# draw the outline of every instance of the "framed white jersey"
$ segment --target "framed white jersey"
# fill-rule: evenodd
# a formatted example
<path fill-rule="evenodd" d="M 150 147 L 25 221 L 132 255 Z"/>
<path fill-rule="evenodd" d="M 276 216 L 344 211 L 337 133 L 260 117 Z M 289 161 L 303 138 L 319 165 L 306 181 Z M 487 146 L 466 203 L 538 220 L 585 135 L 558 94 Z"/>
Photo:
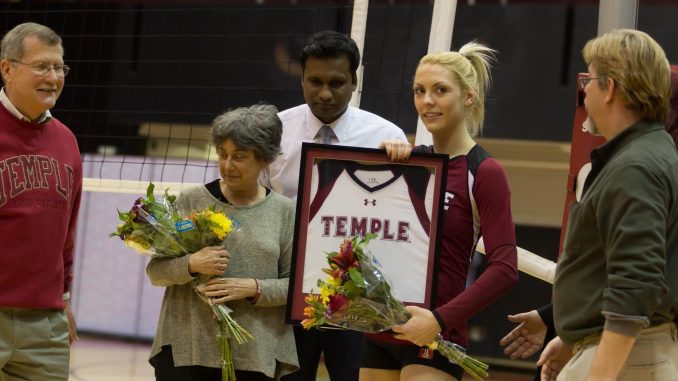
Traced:
<path fill-rule="evenodd" d="M 394 296 L 407 304 L 430 307 L 435 293 L 433 280 L 437 267 L 437 231 L 446 172 L 446 155 L 414 154 L 407 162 L 391 163 L 383 150 L 312 144 L 304 143 L 303 147 L 293 253 L 288 306 L 288 321 L 297 321 L 303 319 L 304 296 L 317 292 L 317 281 L 328 276 L 321 270 L 328 267 L 327 253 L 337 251 L 342 240 L 371 233 L 378 235 L 368 247 L 381 266 L 385 276 L 393 287 Z"/>

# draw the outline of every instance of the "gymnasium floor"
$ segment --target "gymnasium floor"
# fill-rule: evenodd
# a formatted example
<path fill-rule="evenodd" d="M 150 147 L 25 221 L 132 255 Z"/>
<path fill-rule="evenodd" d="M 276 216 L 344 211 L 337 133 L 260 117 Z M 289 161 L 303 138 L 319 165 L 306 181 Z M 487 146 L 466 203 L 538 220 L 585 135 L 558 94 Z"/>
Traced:
<path fill-rule="evenodd" d="M 116 340 L 87 335 L 81 335 L 80 340 L 74 345 L 71 356 L 71 375 L 68 381 L 154 381 L 153 372 L 147 360 L 150 349 L 150 344 Z M 495 370 L 491 372 L 491 377 L 486 381 L 529 381 L 533 378 L 522 373 L 507 372 Z M 321 367 L 316 381 L 329 381 L 325 368 Z M 468 375 L 463 381 L 473 381 Z"/>

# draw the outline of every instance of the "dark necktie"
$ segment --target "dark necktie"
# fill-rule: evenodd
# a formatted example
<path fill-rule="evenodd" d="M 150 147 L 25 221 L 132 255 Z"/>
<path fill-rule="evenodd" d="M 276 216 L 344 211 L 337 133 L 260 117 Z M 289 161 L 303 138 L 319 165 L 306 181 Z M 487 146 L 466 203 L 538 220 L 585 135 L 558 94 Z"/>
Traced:
<path fill-rule="evenodd" d="M 332 140 L 332 139 L 335 135 L 334 132 L 331 127 L 327 125 L 323 125 L 320 130 L 319 130 L 317 135 L 319 138 L 320 143 L 325 144 L 331 144 Z"/>

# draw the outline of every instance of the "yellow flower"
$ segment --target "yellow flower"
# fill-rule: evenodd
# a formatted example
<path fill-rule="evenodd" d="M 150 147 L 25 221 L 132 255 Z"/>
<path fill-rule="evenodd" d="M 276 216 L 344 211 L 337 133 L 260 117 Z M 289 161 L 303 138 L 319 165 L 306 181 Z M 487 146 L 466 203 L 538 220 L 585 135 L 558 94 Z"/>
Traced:
<path fill-rule="evenodd" d="M 142 241 L 138 241 L 129 238 L 124 241 L 125 244 L 140 253 L 145 253 L 149 248 L 150 247 L 148 243 Z"/>
<path fill-rule="evenodd" d="M 319 287 L 320 294 L 320 298 L 323 304 L 325 304 L 329 303 L 329 296 L 334 295 L 335 293 L 335 289 L 326 283 Z"/>
<path fill-rule="evenodd" d="M 222 213 L 214 213 L 207 211 L 206 214 L 207 219 L 211 222 L 211 230 L 219 239 L 223 239 L 232 231 L 233 225 L 231 220 Z"/>
<path fill-rule="evenodd" d="M 342 280 L 339 278 L 332 277 L 328 277 L 328 278 L 326 281 L 326 283 L 330 284 L 335 289 L 341 286 L 342 284 Z"/>

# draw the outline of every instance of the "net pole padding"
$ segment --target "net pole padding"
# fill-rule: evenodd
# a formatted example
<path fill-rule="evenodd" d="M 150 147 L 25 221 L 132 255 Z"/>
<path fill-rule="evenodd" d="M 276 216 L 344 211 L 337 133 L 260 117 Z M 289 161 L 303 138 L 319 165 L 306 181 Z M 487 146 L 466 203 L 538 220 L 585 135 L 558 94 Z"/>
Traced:
<path fill-rule="evenodd" d="M 433 10 L 431 26 L 427 53 L 449 51 L 451 47 L 452 37 L 457 5 L 457 0 L 435 0 Z M 426 129 L 420 118 L 418 116 L 415 143 L 417 145 L 432 145 L 432 136 Z"/>
<path fill-rule="evenodd" d="M 598 27 L 597 34 L 600 36 L 614 29 L 637 29 L 637 24 L 639 1 L 637 0 L 599 0 Z"/>
<path fill-rule="evenodd" d="M 518 270 L 553 285 L 555 275 L 556 263 L 522 248 L 517 246 L 518 264 Z M 484 243 L 481 236 L 476 248 L 476 251 L 486 255 Z"/>
<path fill-rule="evenodd" d="M 124 194 L 132 194 L 145 195 L 150 181 L 123 180 L 92 178 L 83 178 L 83 191 L 90 192 L 104 192 Z M 154 182 L 154 193 L 159 195 L 163 194 L 167 188 L 169 194 L 177 195 L 183 190 L 204 184 L 199 183 L 165 182 Z"/>
<path fill-rule="evenodd" d="M 362 63 L 362 59 L 364 50 L 364 45 L 368 12 L 369 0 L 354 0 L 351 29 L 351 37 L 357 44 L 360 54 L 361 60 L 356 71 L 356 88 L 352 95 L 350 102 L 350 105 L 359 109 L 363 83 L 364 67 Z"/>

